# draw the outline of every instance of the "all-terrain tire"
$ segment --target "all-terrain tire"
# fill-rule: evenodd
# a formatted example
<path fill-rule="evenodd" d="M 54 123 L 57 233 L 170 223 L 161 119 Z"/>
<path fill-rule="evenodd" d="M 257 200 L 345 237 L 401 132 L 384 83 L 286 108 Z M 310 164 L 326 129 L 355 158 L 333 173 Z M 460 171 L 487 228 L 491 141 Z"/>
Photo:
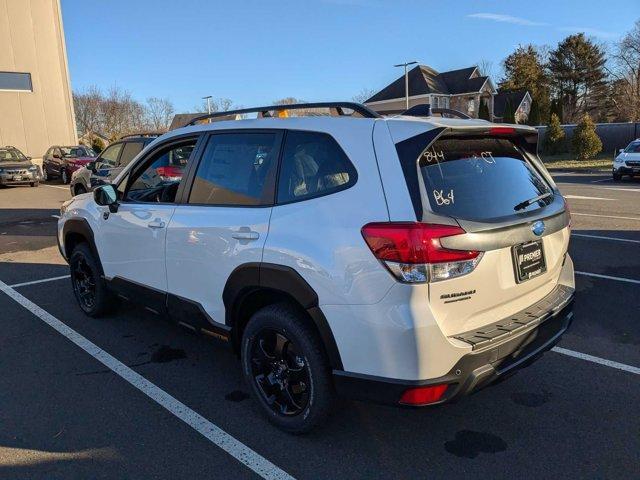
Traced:
<path fill-rule="evenodd" d="M 329 415 L 334 405 L 335 395 L 329 362 L 321 340 L 302 311 L 287 303 L 279 303 L 262 308 L 253 315 L 247 324 L 242 337 L 241 354 L 243 373 L 251 393 L 263 412 L 271 422 L 284 431 L 295 434 L 306 433 L 323 422 Z M 295 352 L 296 367 L 304 368 L 305 380 L 308 384 L 303 395 L 307 395 L 307 402 L 297 414 L 284 414 L 268 402 L 252 367 L 252 354 L 258 346 L 256 342 L 275 331 L 289 340 L 290 349 Z"/>

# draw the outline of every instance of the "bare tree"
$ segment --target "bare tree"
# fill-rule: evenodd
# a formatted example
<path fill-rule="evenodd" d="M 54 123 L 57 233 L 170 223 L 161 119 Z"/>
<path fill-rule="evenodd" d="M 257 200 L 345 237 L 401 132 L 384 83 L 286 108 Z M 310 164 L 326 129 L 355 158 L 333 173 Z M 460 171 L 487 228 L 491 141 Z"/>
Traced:
<path fill-rule="evenodd" d="M 102 120 L 102 112 L 103 94 L 97 86 L 92 85 L 83 92 L 73 92 L 73 101 L 77 127 L 82 135 L 86 135 L 91 138 L 100 131 Z"/>
<path fill-rule="evenodd" d="M 165 132 L 169 129 L 175 110 L 173 104 L 167 98 L 149 97 L 145 108 L 146 125 L 155 132 Z"/>
<path fill-rule="evenodd" d="M 610 72 L 613 78 L 612 87 L 612 101 L 617 114 L 617 120 L 640 122 L 640 20 L 637 20 L 633 29 L 625 35 L 621 41 L 615 45 L 611 58 L 615 68 Z"/>
<path fill-rule="evenodd" d="M 108 92 L 103 103 L 103 131 L 112 141 L 126 134 L 135 133 L 148 130 L 145 120 L 145 111 L 144 106 L 135 100 L 128 91 L 123 90 L 116 86 L 112 86 Z"/>
<path fill-rule="evenodd" d="M 359 93 L 353 96 L 352 99 L 355 102 L 359 103 L 363 103 L 370 98 L 376 93 L 376 91 L 371 89 L 366 88 L 362 88 Z"/>
<path fill-rule="evenodd" d="M 222 112 L 232 110 L 230 109 L 241 108 L 234 104 L 233 100 L 224 97 L 214 98 L 210 99 L 211 112 Z M 208 113 L 208 105 L 205 99 L 201 104 L 196 105 L 194 108 L 195 112 L 200 113 Z"/>
<path fill-rule="evenodd" d="M 483 76 L 493 77 L 494 71 L 494 66 L 493 62 L 487 59 L 482 59 L 477 62 L 477 65 L 480 75 Z"/>
<path fill-rule="evenodd" d="M 301 103 L 305 103 L 305 101 L 301 99 L 298 99 L 294 97 L 287 97 L 276 100 L 273 101 L 273 105 L 289 105 Z"/>

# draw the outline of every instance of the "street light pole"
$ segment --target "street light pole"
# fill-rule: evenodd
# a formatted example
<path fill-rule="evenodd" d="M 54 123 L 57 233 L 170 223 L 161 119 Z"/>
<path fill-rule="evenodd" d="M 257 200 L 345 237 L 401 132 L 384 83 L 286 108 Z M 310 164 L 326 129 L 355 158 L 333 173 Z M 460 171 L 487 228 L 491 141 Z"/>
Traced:
<path fill-rule="evenodd" d="M 412 62 L 407 62 L 395 65 L 393 66 L 396 67 L 404 67 L 405 87 L 405 100 L 406 108 L 404 109 L 408 110 L 409 108 L 409 97 L 408 74 L 408 68 L 406 68 L 410 65 L 416 64 L 419 62 L 415 61 L 410 61 Z"/>
<path fill-rule="evenodd" d="M 202 99 L 207 101 L 207 108 L 208 114 L 211 114 L 211 100 L 212 96 L 210 95 L 208 96 L 202 97 Z"/>

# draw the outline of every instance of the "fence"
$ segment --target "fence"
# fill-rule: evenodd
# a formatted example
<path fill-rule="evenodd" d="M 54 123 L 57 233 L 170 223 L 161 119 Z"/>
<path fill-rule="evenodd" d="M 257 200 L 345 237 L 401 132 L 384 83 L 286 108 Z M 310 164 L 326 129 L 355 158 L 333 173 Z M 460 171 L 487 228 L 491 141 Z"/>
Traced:
<path fill-rule="evenodd" d="M 640 137 L 640 123 L 600 123 L 596 125 L 596 132 L 603 144 L 603 153 L 617 154 L 618 150 L 627 146 L 631 141 Z M 561 125 L 565 133 L 565 139 L 567 139 L 567 145 L 570 145 L 570 139 L 572 138 L 574 129 L 577 127 L 574 123 L 569 125 Z M 543 144 L 547 128 L 546 126 L 538 126 L 535 128 L 539 131 L 540 145 Z"/>

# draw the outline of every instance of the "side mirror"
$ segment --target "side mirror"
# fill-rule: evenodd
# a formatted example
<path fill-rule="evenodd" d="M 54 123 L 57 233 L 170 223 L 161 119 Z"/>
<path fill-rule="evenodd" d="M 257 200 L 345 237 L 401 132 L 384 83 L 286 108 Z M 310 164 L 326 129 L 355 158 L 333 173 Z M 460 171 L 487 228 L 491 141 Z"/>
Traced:
<path fill-rule="evenodd" d="M 114 186 L 110 184 L 106 184 L 96 188 L 93 193 L 94 199 L 97 205 L 104 206 L 108 206 L 110 211 L 113 213 L 117 212 L 118 208 L 117 192 Z"/>
<path fill-rule="evenodd" d="M 92 161 L 92 162 L 87 163 L 86 167 L 89 171 L 94 172 L 97 170 L 96 163 L 96 161 Z"/>

